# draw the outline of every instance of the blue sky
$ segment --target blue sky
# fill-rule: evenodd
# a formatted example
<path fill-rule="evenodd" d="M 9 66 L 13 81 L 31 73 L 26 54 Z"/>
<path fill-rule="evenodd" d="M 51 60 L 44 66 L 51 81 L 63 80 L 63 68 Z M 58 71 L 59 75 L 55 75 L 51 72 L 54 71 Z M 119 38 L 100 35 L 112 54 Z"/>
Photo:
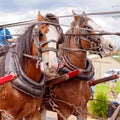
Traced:
<path fill-rule="evenodd" d="M 60 1 L 54 0 L 13 0 L 7 1 L 9 0 L 2 0 L 0 4 L 0 17 L 1 15 L 0 23 L 3 24 L 11 23 L 21 21 L 36 19 L 38 10 L 42 12 L 40 13 L 44 15 L 48 13 L 53 13 L 56 15 L 71 15 L 73 9 L 76 13 L 81 14 L 84 10 L 86 13 L 97 12 L 106 12 L 118 10 L 120 11 L 120 0 L 58 0 Z M 113 15 L 101 15 L 97 16 L 88 16 L 91 18 L 100 26 L 102 27 L 102 29 L 107 31 L 114 32 L 120 32 L 120 18 L 113 18 Z M 70 25 L 70 23 L 72 20 L 72 18 L 64 18 L 60 19 L 61 24 L 65 24 Z M 118 46 L 120 46 L 119 43 L 120 37 L 114 36 L 114 40 Z M 20 31 L 19 30 L 18 28 L 10 28 L 12 33 L 16 33 Z M 68 28 L 62 28 L 65 30 Z M 117 6 L 119 7 L 114 7 Z"/>

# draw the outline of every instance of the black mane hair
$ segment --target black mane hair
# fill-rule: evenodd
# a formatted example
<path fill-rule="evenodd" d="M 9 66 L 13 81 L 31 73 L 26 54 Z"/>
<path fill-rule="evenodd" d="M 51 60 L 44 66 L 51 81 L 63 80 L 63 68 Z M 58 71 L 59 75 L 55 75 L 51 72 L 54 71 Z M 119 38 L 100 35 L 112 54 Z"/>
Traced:
<path fill-rule="evenodd" d="M 46 13 L 45 19 L 50 22 L 57 23 L 59 24 L 59 19 L 57 18 L 58 17 L 53 14 L 49 13 L 47 15 Z"/>
<path fill-rule="evenodd" d="M 33 36 L 32 35 L 33 29 L 36 24 L 33 24 L 28 27 L 26 27 L 26 29 L 24 33 L 19 37 L 18 37 L 16 45 L 16 51 L 14 52 L 17 52 L 18 58 L 20 63 L 23 68 L 28 59 L 22 55 L 25 53 L 27 54 L 31 54 L 32 50 L 33 37 L 32 39 Z"/>

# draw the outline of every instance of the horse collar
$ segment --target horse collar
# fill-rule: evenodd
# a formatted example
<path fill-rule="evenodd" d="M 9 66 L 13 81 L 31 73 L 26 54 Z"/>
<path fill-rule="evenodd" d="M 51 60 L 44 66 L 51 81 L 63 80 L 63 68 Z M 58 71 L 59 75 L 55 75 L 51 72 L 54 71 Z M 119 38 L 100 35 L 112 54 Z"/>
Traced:
<path fill-rule="evenodd" d="M 5 73 L 8 74 L 11 72 L 13 73 L 17 73 L 18 77 L 11 82 L 12 86 L 19 90 L 20 91 L 26 94 L 35 98 L 39 98 L 40 97 L 44 94 L 45 82 L 45 74 L 42 75 L 42 79 L 40 83 L 38 83 L 29 78 L 24 72 L 21 67 L 18 59 L 17 55 L 11 51 L 9 51 L 6 57 L 5 64 L 6 62 L 5 67 Z"/>
<path fill-rule="evenodd" d="M 83 70 L 85 71 L 80 74 L 74 77 L 79 79 L 82 80 L 91 80 L 93 78 L 94 74 L 94 68 L 92 63 L 88 58 L 87 61 L 87 66 L 85 70 Z M 63 64 L 60 66 L 62 66 L 58 71 L 58 73 L 63 74 L 70 72 L 71 72 L 77 69 L 82 69 L 75 66 L 71 63 L 70 62 L 67 58 L 67 57 L 64 56 L 63 59 Z"/>

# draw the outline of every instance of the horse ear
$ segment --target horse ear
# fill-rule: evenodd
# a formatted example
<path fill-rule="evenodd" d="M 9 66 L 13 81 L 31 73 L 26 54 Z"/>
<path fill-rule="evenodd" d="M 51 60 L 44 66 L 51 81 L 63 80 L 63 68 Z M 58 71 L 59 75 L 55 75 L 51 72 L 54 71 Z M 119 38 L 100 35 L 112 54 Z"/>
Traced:
<path fill-rule="evenodd" d="M 73 11 L 75 10 L 72 10 L 73 15 L 75 15 L 77 14 Z"/>
<path fill-rule="evenodd" d="M 87 17 L 87 15 L 85 11 L 81 14 L 86 17 Z"/>
<path fill-rule="evenodd" d="M 37 20 L 40 21 L 44 20 L 44 18 L 41 14 L 39 10 L 38 13 Z"/>
<path fill-rule="evenodd" d="M 74 16 L 75 21 L 76 21 L 78 17 L 76 13 L 72 10 L 72 12 Z"/>

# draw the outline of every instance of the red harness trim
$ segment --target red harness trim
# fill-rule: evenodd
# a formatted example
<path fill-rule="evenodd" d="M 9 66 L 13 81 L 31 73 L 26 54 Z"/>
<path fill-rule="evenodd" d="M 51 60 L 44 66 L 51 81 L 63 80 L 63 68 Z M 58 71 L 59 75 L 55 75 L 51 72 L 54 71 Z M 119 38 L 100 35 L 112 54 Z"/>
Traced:
<path fill-rule="evenodd" d="M 68 78 L 71 78 L 77 75 L 82 73 L 84 71 L 80 70 L 75 70 L 66 74 L 70 77 Z"/>
<path fill-rule="evenodd" d="M 0 85 L 11 81 L 17 77 L 17 74 L 13 73 L 15 74 L 10 74 L 0 78 Z"/>

